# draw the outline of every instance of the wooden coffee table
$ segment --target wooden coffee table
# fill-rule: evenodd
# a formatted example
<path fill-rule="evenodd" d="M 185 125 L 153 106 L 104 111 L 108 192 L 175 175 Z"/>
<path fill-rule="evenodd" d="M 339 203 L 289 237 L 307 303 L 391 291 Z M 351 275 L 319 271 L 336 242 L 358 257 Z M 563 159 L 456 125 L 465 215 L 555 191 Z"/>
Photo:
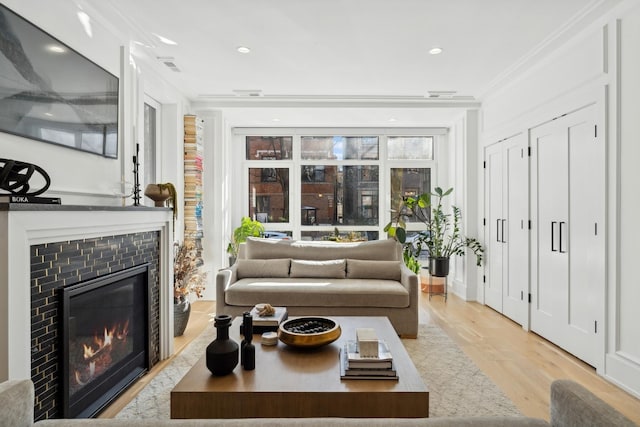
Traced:
<path fill-rule="evenodd" d="M 429 417 L 429 392 L 387 317 L 347 317 L 329 316 L 340 324 L 343 333 L 338 340 L 326 346 L 314 349 L 296 349 L 279 342 L 277 346 L 261 346 L 259 335 L 253 335 L 256 349 L 256 370 L 246 372 L 239 364 L 230 375 L 220 377 L 212 376 L 206 367 L 205 354 L 201 358 L 173 389 L 171 393 L 171 419 L 222 418 L 326 417 L 385 417 L 400 418 Z M 339 350 L 346 340 L 355 339 L 355 329 L 359 327 L 375 328 L 379 338 L 386 340 L 392 353 L 399 380 L 341 380 L 339 368 Z M 230 329 L 230 337 L 240 343 L 239 325 L 243 319 L 236 317 Z"/>

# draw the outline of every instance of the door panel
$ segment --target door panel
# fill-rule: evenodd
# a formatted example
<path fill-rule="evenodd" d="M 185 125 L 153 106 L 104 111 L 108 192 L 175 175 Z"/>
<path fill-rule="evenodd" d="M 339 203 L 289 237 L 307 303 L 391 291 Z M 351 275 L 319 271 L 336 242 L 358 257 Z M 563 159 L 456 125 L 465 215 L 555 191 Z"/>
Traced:
<path fill-rule="evenodd" d="M 583 121 L 574 124 L 568 129 L 569 151 L 570 208 L 569 215 L 570 226 L 568 230 L 570 257 L 569 271 L 568 308 L 569 339 L 573 347 L 569 350 L 590 364 L 595 364 L 597 347 L 593 345 L 595 339 L 595 322 L 599 304 L 603 302 L 601 290 L 604 286 L 604 272 L 602 266 L 604 255 L 603 225 L 604 213 L 604 159 L 602 149 L 603 144 L 594 137 L 594 126 L 588 114 L 583 114 Z M 601 227 L 599 235 L 596 234 L 598 225 Z"/>
<path fill-rule="evenodd" d="M 505 199 L 504 209 L 507 220 L 505 242 L 505 251 L 503 258 L 505 279 L 503 285 L 503 314 L 522 325 L 527 325 L 528 311 L 528 300 L 525 296 L 529 290 L 529 260 L 528 253 L 529 241 L 528 220 L 529 216 L 528 167 L 527 146 L 526 139 L 523 135 L 506 144 L 505 152 Z"/>
<path fill-rule="evenodd" d="M 502 275 L 503 263 L 502 223 L 503 217 L 502 213 L 503 195 L 503 165 L 501 145 L 497 144 L 488 148 L 486 152 L 487 170 L 487 179 L 486 188 L 488 193 L 487 214 L 487 233 L 488 238 L 487 243 L 488 248 L 486 256 L 487 268 L 485 276 L 485 304 L 502 313 L 502 283 L 503 279 Z"/>
<path fill-rule="evenodd" d="M 536 218 L 532 264 L 532 288 L 531 329 L 590 364 L 596 365 L 600 354 L 604 352 L 604 337 L 595 333 L 595 323 L 604 318 L 604 245 L 605 161 L 603 140 L 594 137 L 595 105 L 564 116 L 531 131 L 533 154 L 532 209 Z"/>
<path fill-rule="evenodd" d="M 537 151 L 538 183 L 537 207 L 538 227 L 538 281 L 536 285 L 537 297 L 534 302 L 534 311 L 542 316 L 532 316 L 532 328 L 550 336 L 555 336 L 554 324 L 554 318 L 560 315 L 559 310 L 563 302 L 568 278 L 567 257 L 559 251 L 560 237 L 560 222 L 567 223 L 567 208 L 568 191 L 567 168 L 568 156 L 566 136 L 563 132 L 556 131 L 536 138 Z"/>

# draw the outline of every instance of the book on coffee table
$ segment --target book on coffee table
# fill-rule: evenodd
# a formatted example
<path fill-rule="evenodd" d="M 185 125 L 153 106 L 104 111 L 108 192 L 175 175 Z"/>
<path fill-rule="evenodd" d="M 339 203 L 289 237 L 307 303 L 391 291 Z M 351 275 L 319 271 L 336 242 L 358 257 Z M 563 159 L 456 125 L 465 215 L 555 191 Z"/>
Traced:
<path fill-rule="evenodd" d="M 345 344 L 344 348 L 340 348 L 340 379 L 365 379 L 370 380 L 374 379 L 395 380 L 399 379 L 395 368 L 392 361 L 388 361 L 390 365 L 382 364 L 373 365 L 371 368 L 352 368 L 349 359 L 348 344 Z"/>
<path fill-rule="evenodd" d="M 253 334 L 260 334 L 266 332 L 277 331 L 280 324 L 281 323 L 288 318 L 288 315 L 286 307 L 274 307 L 275 311 L 275 314 L 268 316 L 259 316 L 257 309 L 255 307 L 250 310 L 253 323 Z M 240 333 L 243 334 L 242 323 L 240 326 Z"/>
<path fill-rule="evenodd" d="M 357 342 L 352 340 L 348 340 L 345 345 L 345 351 L 347 355 L 348 368 L 353 369 L 388 369 L 392 367 L 393 357 L 386 342 L 382 340 L 378 341 L 378 357 L 362 356 L 359 352 Z"/>

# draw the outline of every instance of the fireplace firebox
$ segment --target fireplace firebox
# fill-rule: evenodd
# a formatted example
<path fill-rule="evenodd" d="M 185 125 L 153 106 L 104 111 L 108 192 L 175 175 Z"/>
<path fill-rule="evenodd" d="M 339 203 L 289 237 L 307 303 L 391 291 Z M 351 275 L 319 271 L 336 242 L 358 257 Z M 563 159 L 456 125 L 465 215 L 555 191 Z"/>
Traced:
<path fill-rule="evenodd" d="M 131 384 L 150 368 L 149 344 L 150 328 L 150 298 L 149 263 L 71 286 L 62 288 L 62 398 L 63 418 L 85 418 L 94 416 Z"/>

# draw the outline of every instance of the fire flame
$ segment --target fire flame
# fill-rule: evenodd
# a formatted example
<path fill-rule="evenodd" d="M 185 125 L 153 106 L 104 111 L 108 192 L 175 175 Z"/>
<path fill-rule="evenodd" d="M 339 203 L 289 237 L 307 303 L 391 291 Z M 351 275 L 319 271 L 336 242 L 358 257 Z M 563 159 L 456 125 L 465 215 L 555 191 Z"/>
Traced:
<path fill-rule="evenodd" d="M 80 370 L 74 370 L 74 377 L 77 384 L 83 386 L 92 380 L 96 374 L 96 360 L 101 359 L 101 371 L 104 371 L 105 358 L 101 356 L 106 356 L 107 366 L 111 361 L 110 355 L 112 346 L 117 342 L 126 342 L 129 331 L 129 319 L 122 324 L 118 324 L 110 328 L 104 327 L 103 333 L 94 335 L 92 344 L 82 344 L 82 349 L 83 359 L 88 362 L 88 366 Z"/>

